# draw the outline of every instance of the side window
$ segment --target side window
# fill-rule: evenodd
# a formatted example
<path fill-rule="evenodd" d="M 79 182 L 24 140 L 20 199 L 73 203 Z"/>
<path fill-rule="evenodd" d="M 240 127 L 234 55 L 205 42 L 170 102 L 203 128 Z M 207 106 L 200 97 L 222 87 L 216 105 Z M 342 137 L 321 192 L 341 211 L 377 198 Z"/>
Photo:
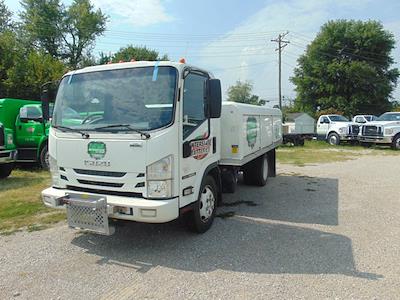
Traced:
<path fill-rule="evenodd" d="M 362 117 L 357 117 L 356 120 L 357 123 L 364 123 L 364 121 Z"/>
<path fill-rule="evenodd" d="M 204 113 L 204 97 L 206 77 L 201 75 L 195 74 L 189 74 L 185 80 L 184 86 L 183 107 L 183 138 L 185 139 L 199 126 L 206 120 Z"/>
<path fill-rule="evenodd" d="M 327 117 L 323 117 L 322 122 L 326 124 L 330 123 L 329 119 Z"/>

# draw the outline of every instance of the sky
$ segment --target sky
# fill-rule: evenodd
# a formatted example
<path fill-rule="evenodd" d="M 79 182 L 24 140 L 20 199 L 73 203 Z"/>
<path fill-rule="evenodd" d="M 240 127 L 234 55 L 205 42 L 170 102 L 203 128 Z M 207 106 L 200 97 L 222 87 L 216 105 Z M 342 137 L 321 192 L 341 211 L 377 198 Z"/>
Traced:
<path fill-rule="evenodd" d="M 291 42 L 282 52 L 282 95 L 287 99 L 293 99 L 295 95 L 294 87 L 290 80 L 298 58 L 317 34 L 321 26 L 327 21 L 337 19 L 380 20 L 385 28 L 393 33 L 397 42 L 393 55 L 397 65 L 400 69 L 400 0 L 290 0 L 286 1 L 258 0 L 247 1 L 229 0 L 91 0 L 95 7 L 101 9 L 109 18 L 106 33 L 97 40 L 94 54 L 101 52 L 112 53 L 129 44 L 146 46 L 157 50 L 162 54 L 167 54 L 171 60 L 178 60 L 183 56 L 188 63 L 207 69 L 221 80 L 225 97 L 226 90 L 238 80 L 253 82 L 254 88 L 253 93 L 268 101 L 267 105 L 272 106 L 278 104 L 278 56 L 275 43 L 271 42 L 278 34 L 288 32 L 285 38 Z M 21 9 L 17 0 L 5 0 L 6 5 L 15 13 Z M 398 87 L 392 95 L 396 100 L 400 100 L 400 88 Z M 71 0 L 61 0 L 68 6 Z"/>

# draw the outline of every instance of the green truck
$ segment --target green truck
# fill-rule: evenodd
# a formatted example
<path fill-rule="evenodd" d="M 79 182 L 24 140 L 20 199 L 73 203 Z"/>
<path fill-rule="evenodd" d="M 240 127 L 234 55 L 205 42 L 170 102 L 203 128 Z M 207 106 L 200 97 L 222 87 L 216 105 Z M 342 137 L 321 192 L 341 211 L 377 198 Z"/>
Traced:
<path fill-rule="evenodd" d="M 41 102 L 37 101 L 6 98 L 0 100 L 0 178 L 4 178 L 9 176 L 13 168 L 15 162 L 38 162 L 42 168 L 48 169 L 48 147 L 47 143 L 48 137 L 49 123 L 43 124 Z"/>

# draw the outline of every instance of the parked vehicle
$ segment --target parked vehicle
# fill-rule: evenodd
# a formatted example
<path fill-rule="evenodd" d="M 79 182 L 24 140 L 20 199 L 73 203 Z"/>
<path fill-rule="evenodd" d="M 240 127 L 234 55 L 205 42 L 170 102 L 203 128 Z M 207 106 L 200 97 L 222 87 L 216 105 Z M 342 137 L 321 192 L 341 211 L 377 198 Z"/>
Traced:
<path fill-rule="evenodd" d="M 305 113 L 289 113 L 286 117 L 285 121 L 283 125 L 283 144 L 290 143 L 296 146 L 301 145 L 299 146 L 304 146 L 304 141 L 312 139 L 315 135 L 315 119 Z"/>
<path fill-rule="evenodd" d="M 375 144 L 382 144 L 391 145 L 392 149 L 400 150 L 400 112 L 388 112 L 383 114 L 375 121 L 366 124 L 362 126 L 359 138 L 360 142 L 366 145 Z"/>
<path fill-rule="evenodd" d="M 13 137 L 12 131 L 8 128 L 7 129 L 1 121 L 0 124 L 0 179 L 8 177 L 11 173 L 16 159 L 16 150 Z M 0 113 L 1 111 L 1 104 L 0 106 Z"/>
<path fill-rule="evenodd" d="M 6 142 L 4 146 L 9 151 L 9 157 L 8 161 L 25 162 L 38 162 L 43 168 L 48 169 L 48 147 L 47 143 L 48 137 L 48 124 L 43 124 L 42 119 L 42 114 L 41 103 L 38 101 L 6 98 L 0 100 L 0 121 L 3 125 L 4 135 Z M 13 165 L 8 165 L 6 169 L 10 168 Z M 1 140 L 0 145 L 1 148 Z"/>
<path fill-rule="evenodd" d="M 59 85 L 49 137 L 50 168 L 52 176 L 52 186 L 41 193 L 44 205 L 55 208 L 66 208 L 69 226 L 84 229 L 103 234 L 111 234 L 113 230 L 109 223 L 109 218 L 151 223 L 165 223 L 184 216 L 190 228 L 201 233 L 209 229 L 215 216 L 216 206 L 221 200 L 221 192 L 235 192 L 239 171 L 243 171 L 244 181 L 248 184 L 262 186 L 266 184 L 268 177 L 275 175 L 275 149 L 282 141 L 282 115 L 281 110 L 229 102 L 221 104 L 221 84 L 209 72 L 183 63 L 163 62 L 132 62 L 90 67 L 65 74 Z M 78 122 L 61 111 L 67 107 L 73 109 L 80 116 L 86 116 Z M 43 107 L 47 107 L 47 97 L 43 94 Z"/>
<path fill-rule="evenodd" d="M 359 130 L 359 124 L 351 122 L 343 116 L 339 115 L 321 115 L 317 122 L 317 138 L 319 139 L 326 140 L 329 144 L 334 145 L 338 145 L 342 142 L 356 142 L 358 138 Z"/>
<path fill-rule="evenodd" d="M 374 121 L 378 118 L 377 117 L 373 115 L 357 115 L 353 117 L 353 121 L 354 123 L 363 124 Z"/>

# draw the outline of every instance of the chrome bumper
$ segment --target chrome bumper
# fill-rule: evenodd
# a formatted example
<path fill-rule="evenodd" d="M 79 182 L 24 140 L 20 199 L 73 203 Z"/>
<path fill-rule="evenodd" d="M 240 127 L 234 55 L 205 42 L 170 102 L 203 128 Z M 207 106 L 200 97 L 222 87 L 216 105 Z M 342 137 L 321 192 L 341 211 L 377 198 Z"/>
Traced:
<path fill-rule="evenodd" d="M 380 144 L 391 144 L 392 142 L 392 137 L 386 136 L 359 136 L 359 141 L 362 142 L 366 142 Z"/>
<path fill-rule="evenodd" d="M 0 164 L 6 163 L 10 163 L 15 161 L 17 156 L 17 150 L 0 150 Z"/>

